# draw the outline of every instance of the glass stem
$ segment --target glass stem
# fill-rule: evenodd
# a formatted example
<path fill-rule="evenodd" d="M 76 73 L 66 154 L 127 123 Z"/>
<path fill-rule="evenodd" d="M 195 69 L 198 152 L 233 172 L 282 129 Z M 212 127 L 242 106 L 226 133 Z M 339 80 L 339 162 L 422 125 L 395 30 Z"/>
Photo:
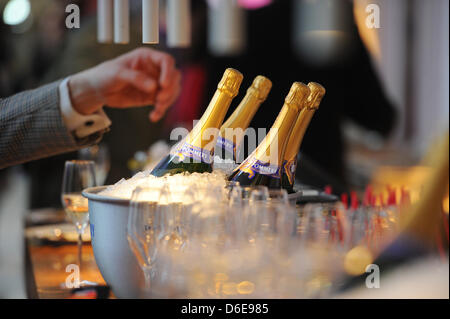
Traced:
<path fill-rule="evenodd" d="M 152 272 L 151 268 L 146 268 L 144 271 L 145 282 L 145 286 L 146 290 L 149 290 L 151 285 L 151 282 Z"/>
<path fill-rule="evenodd" d="M 143 267 L 143 270 L 145 282 L 145 286 L 143 290 L 143 297 L 145 298 L 149 298 L 150 296 L 151 290 L 152 272 L 152 268 L 150 267 Z"/>
<path fill-rule="evenodd" d="M 82 238 L 82 232 L 79 231 L 78 234 L 78 263 L 80 275 L 81 275 L 82 265 L 82 247 L 83 243 Z"/>

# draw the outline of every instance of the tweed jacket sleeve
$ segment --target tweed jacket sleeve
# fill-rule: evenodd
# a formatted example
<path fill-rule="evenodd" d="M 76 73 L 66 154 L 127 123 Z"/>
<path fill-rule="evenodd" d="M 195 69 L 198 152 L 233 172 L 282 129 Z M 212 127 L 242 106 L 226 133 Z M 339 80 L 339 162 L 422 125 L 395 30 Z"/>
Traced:
<path fill-rule="evenodd" d="M 0 98 L 0 169 L 10 166 L 58 154 L 73 151 L 99 142 L 102 136 L 105 131 L 98 132 L 82 139 L 76 139 L 73 135 L 67 128 L 65 124 L 60 110 L 59 85 L 62 81 L 58 81 L 33 90 L 26 91 L 4 99 Z"/>

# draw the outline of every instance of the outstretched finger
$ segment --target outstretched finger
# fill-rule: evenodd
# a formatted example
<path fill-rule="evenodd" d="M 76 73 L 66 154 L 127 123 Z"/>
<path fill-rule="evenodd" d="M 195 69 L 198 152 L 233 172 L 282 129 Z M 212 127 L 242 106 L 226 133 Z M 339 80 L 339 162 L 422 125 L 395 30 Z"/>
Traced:
<path fill-rule="evenodd" d="M 150 115 L 150 117 L 151 121 L 155 122 L 159 121 L 166 112 L 167 110 L 177 99 L 181 90 L 180 87 L 177 87 L 176 90 L 167 100 L 157 101 L 155 105 L 155 109 Z"/>
<path fill-rule="evenodd" d="M 163 88 L 157 92 L 157 102 L 161 102 L 169 100 L 172 96 L 176 95 L 179 90 L 181 81 L 181 74 L 179 71 L 175 71 L 171 81 L 170 86 Z"/>
<path fill-rule="evenodd" d="M 145 74 L 145 73 L 130 69 L 124 69 L 119 72 L 119 79 L 133 86 L 137 89 L 150 94 L 155 92 L 157 88 L 157 84 L 155 80 Z"/>

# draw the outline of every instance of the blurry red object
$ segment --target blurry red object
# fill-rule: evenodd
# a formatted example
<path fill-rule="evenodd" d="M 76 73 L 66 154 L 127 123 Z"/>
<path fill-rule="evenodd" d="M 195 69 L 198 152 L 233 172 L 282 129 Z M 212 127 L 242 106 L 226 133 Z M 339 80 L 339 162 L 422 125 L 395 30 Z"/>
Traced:
<path fill-rule="evenodd" d="M 373 189 L 371 185 L 368 185 L 366 188 L 363 201 L 363 205 L 365 206 L 369 206 L 372 204 L 373 198 L 372 200 L 373 194 Z"/>
<path fill-rule="evenodd" d="M 342 195 L 341 193 L 341 201 L 343 204 L 346 210 L 348 207 L 348 195 L 347 193 L 343 193 Z"/>
<path fill-rule="evenodd" d="M 238 0 L 240 6 L 245 8 L 248 9 L 258 9 L 271 4 L 272 2 L 272 0 Z"/>
<path fill-rule="evenodd" d="M 274 1 L 272 0 L 237 0 L 238 3 L 240 7 L 247 9 L 258 9 L 269 5 Z M 213 7 L 217 7 L 220 0 L 207 0 L 208 4 Z"/>
<path fill-rule="evenodd" d="M 165 122 L 168 126 L 188 123 L 188 124 L 192 125 L 192 121 L 198 118 L 202 110 L 205 95 L 206 77 L 206 72 L 203 66 L 199 65 L 190 65 L 182 69 L 182 87 L 179 98 L 173 107 L 168 112 Z"/>
<path fill-rule="evenodd" d="M 352 191 L 350 197 L 351 195 L 351 209 L 354 210 L 358 209 L 359 202 L 358 199 L 357 195 L 355 191 Z"/>
<path fill-rule="evenodd" d="M 397 206 L 396 190 L 394 189 L 390 189 L 389 192 L 387 201 L 387 205 L 390 206 Z"/>

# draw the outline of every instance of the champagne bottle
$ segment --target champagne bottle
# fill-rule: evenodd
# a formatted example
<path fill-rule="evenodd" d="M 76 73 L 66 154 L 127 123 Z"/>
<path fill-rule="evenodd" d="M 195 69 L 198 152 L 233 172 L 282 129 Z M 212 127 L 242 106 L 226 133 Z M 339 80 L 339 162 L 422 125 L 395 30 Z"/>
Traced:
<path fill-rule="evenodd" d="M 211 172 L 213 163 L 214 147 L 216 143 L 220 126 L 221 126 L 233 98 L 237 95 L 244 76 L 239 71 L 229 68 L 225 72 L 221 81 L 207 109 L 201 118 L 192 130 L 181 142 L 174 146 L 170 152 L 153 170 L 150 174 L 160 177 L 168 174 L 172 175 L 184 172 L 197 172 L 201 173 L 206 172 Z"/>
<path fill-rule="evenodd" d="M 269 132 L 260 144 L 250 156 L 229 176 L 228 180 L 238 182 L 244 186 L 264 185 L 270 188 L 281 188 L 281 184 L 282 162 L 289 135 L 298 116 L 301 105 L 303 105 L 310 93 L 310 89 L 304 83 L 295 82 L 285 100 L 285 103 L 282 109 Z"/>
<path fill-rule="evenodd" d="M 294 192 L 293 188 L 295 180 L 295 175 L 297 167 L 297 163 L 298 155 L 305 133 L 326 92 L 323 86 L 317 83 L 312 82 L 308 84 L 308 86 L 311 92 L 307 100 L 298 117 L 288 140 L 284 157 L 283 163 L 282 186 L 290 193 Z"/>
<path fill-rule="evenodd" d="M 265 101 L 272 87 L 272 82 L 267 78 L 261 75 L 256 77 L 253 83 L 249 88 L 246 95 L 233 113 L 221 127 L 217 141 L 215 153 L 217 155 L 219 154 L 222 159 L 237 161 L 237 153 L 245 132 L 254 116 L 262 103 Z"/>

